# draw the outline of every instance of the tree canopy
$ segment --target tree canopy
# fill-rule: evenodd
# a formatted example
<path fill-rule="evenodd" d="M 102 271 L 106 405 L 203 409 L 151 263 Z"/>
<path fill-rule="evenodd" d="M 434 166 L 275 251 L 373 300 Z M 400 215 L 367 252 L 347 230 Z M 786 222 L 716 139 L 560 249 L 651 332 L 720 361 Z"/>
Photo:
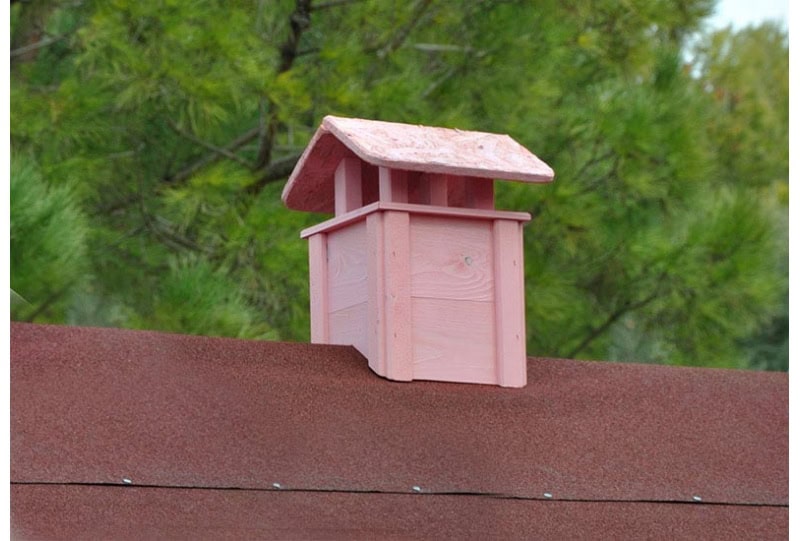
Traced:
<path fill-rule="evenodd" d="M 690 51 L 687 40 L 698 33 L 713 7 L 713 0 L 669 2 L 462 0 L 457 2 L 373 0 L 116 0 L 68 2 L 35 0 L 11 3 L 11 250 L 12 318 L 22 320 L 131 327 L 250 338 L 308 340 L 307 248 L 297 232 L 322 218 L 282 208 L 281 187 L 323 116 L 328 114 L 508 133 L 555 169 L 557 181 L 545 187 L 500 183 L 497 207 L 531 212 L 525 235 L 528 354 L 709 366 L 787 369 L 788 363 L 788 39 L 785 30 L 773 24 L 703 34 Z"/>

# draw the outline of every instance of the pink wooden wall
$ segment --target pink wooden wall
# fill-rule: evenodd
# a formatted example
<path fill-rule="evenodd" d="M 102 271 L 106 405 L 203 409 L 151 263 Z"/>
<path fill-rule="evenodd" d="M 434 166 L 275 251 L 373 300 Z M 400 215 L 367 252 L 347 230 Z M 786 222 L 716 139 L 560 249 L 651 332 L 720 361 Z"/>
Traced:
<path fill-rule="evenodd" d="M 397 203 L 386 210 L 378 208 L 351 223 L 332 220 L 315 227 L 308 236 L 310 245 L 312 316 L 312 342 L 354 345 L 365 356 L 374 371 L 391 379 L 404 380 L 418 379 L 496 384 L 517 387 L 525 385 L 525 342 L 521 228 L 528 215 L 485 211 L 479 216 L 440 216 L 430 207 Z"/>

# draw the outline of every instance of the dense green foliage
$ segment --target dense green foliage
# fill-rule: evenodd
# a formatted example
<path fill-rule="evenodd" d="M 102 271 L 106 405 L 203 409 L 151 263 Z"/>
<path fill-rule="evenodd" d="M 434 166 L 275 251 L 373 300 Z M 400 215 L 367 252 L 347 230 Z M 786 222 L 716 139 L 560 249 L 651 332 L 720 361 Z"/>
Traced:
<path fill-rule="evenodd" d="M 113 0 L 73 2 L 34 0 L 12 4 L 11 136 L 12 278 L 14 319 L 133 327 L 227 336 L 308 340 L 307 248 L 297 232 L 322 218 L 283 209 L 279 196 L 285 179 L 324 115 L 332 114 L 508 133 L 555 168 L 557 181 L 547 187 L 501 183 L 498 207 L 531 212 L 534 218 L 525 228 L 528 354 L 716 366 L 786 369 L 788 346 L 788 46 L 786 32 L 772 25 L 703 35 L 686 64 L 686 40 L 698 33 L 713 1 L 602 1 L 264 0 Z"/>

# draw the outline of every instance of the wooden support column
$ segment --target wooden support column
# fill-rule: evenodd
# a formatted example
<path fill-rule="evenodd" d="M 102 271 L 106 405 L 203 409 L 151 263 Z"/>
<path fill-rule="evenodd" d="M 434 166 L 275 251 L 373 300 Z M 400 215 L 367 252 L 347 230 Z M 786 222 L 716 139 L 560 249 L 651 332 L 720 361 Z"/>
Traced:
<path fill-rule="evenodd" d="M 523 255 L 522 246 L 522 224 L 512 220 L 495 220 L 493 226 L 495 298 L 495 318 L 497 381 L 499 385 L 507 387 L 525 387 L 527 376 L 527 363 L 525 337 L 525 316 Z"/>
<path fill-rule="evenodd" d="M 408 194 L 409 189 L 408 182 L 408 172 L 406 171 L 392 169 L 384 167 L 379 167 L 379 197 L 380 201 L 391 202 L 406 203 L 409 201 Z"/>
<path fill-rule="evenodd" d="M 383 334 L 383 349 L 382 354 L 385 360 L 381 364 L 384 369 L 383 375 L 394 380 L 409 381 L 413 379 L 413 354 L 411 308 L 410 245 L 410 220 L 409 213 L 391 211 L 383 213 L 382 223 L 383 235 L 382 243 L 383 259 L 377 263 L 382 267 L 383 281 L 383 289 L 377 293 L 384 298 L 377 302 L 383 304 L 384 321 L 379 332 Z"/>
<path fill-rule="evenodd" d="M 361 207 L 362 201 L 361 162 L 358 158 L 352 157 L 342 158 L 335 172 L 334 199 L 335 215 L 338 216 Z"/>
<path fill-rule="evenodd" d="M 448 206 L 448 176 L 443 174 L 431 174 L 429 178 L 429 183 L 430 197 L 429 201 L 430 205 L 439 206 Z"/>
<path fill-rule="evenodd" d="M 318 233 L 309 237 L 309 256 L 310 286 L 309 290 L 311 326 L 311 343 L 329 343 L 329 309 L 328 274 L 327 233 Z"/>
<path fill-rule="evenodd" d="M 384 256 L 384 225 L 383 221 L 384 213 L 380 212 L 373 212 L 366 216 L 367 238 L 367 311 L 368 316 L 367 325 L 367 357 L 370 368 L 376 373 L 382 376 L 386 375 L 385 337 L 384 280 L 383 266 Z"/>
<path fill-rule="evenodd" d="M 478 179 L 468 179 L 466 186 L 466 203 L 469 208 L 494 210 L 494 182 L 490 180 Z"/>

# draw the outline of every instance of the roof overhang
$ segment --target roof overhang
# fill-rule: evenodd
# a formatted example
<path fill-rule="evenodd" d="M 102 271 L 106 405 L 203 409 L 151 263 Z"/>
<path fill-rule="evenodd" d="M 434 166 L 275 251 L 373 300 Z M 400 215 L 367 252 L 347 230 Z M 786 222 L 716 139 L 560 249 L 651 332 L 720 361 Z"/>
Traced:
<path fill-rule="evenodd" d="M 334 211 L 334 173 L 342 158 L 355 156 L 372 165 L 403 170 L 535 183 L 547 183 L 553 180 L 554 172 L 547 164 L 507 135 L 377 121 L 326 116 L 296 165 L 283 191 L 282 198 L 287 207 L 303 211 L 330 213 Z"/>

